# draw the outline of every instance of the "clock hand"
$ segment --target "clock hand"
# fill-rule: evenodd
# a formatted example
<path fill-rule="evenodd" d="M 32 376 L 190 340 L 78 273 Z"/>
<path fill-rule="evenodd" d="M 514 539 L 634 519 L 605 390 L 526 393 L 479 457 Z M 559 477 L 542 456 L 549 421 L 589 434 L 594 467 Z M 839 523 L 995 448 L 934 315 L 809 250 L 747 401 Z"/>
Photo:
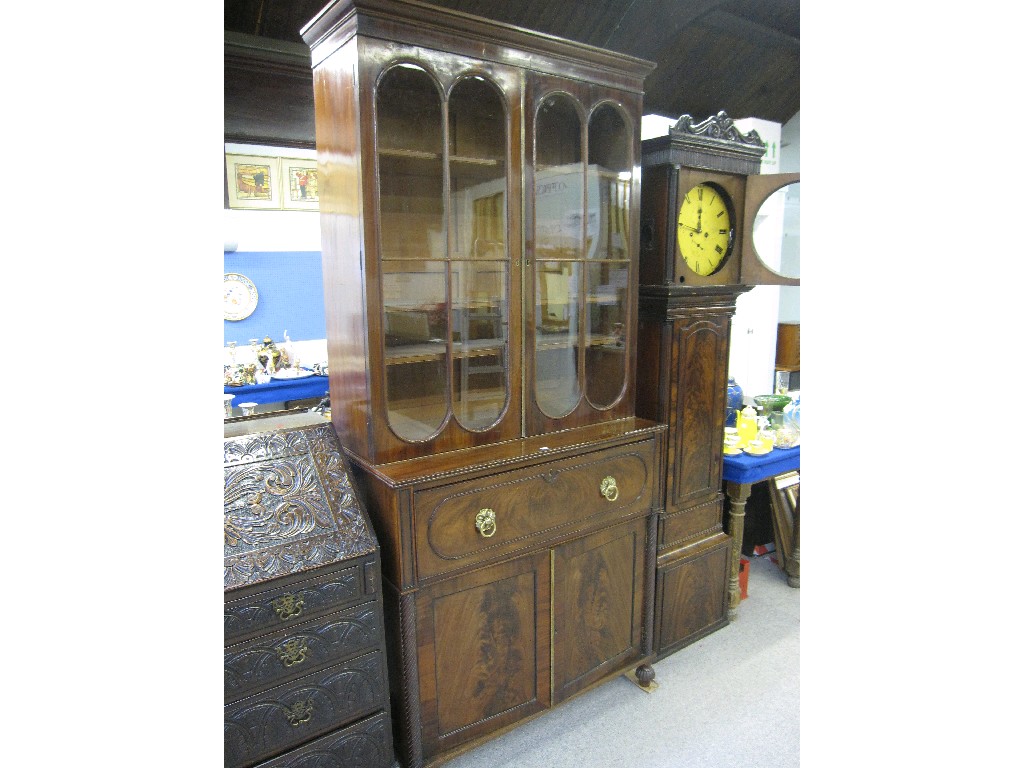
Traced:
<path fill-rule="evenodd" d="M 679 222 L 679 226 L 687 229 L 692 231 L 696 233 L 700 232 L 699 228 L 695 228 L 681 222 Z"/>
<path fill-rule="evenodd" d="M 699 206 L 697 210 L 698 215 L 697 222 L 697 229 L 695 230 L 699 235 L 701 232 L 701 218 L 702 210 Z"/>

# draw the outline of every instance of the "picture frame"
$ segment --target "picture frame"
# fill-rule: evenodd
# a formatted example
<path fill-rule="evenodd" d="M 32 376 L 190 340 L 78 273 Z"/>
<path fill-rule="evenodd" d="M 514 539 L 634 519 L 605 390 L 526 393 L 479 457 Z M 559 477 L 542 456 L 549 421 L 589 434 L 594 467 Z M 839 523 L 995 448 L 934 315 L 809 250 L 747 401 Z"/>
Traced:
<path fill-rule="evenodd" d="M 225 153 L 225 157 L 229 207 L 233 209 L 281 209 L 281 199 L 280 158 L 274 157 Z"/>
<path fill-rule="evenodd" d="M 798 469 L 769 478 L 770 501 L 777 556 L 781 568 L 786 569 L 788 561 L 793 557 L 798 541 L 795 537 L 795 528 L 797 521 L 800 481 L 800 474 Z"/>
<path fill-rule="evenodd" d="M 316 159 L 280 157 L 281 167 L 280 177 L 282 184 L 282 207 L 286 210 L 306 210 L 319 211 L 318 167 Z"/>

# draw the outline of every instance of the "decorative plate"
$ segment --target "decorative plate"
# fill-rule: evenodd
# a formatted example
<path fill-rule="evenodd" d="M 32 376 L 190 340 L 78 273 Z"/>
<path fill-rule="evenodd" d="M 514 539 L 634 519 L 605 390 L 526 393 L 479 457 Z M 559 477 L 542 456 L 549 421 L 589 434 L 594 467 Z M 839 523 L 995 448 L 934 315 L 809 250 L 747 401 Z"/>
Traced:
<path fill-rule="evenodd" d="M 276 372 L 271 375 L 271 378 L 277 380 L 291 380 L 315 376 L 314 372 L 310 370 L 300 369 L 298 370 L 290 368 L 286 368 Z"/>
<path fill-rule="evenodd" d="M 258 292 L 251 280 L 239 273 L 224 273 L 224 320 L 237 321 L 247 318 L 254 312 L 258 302 Z"/>

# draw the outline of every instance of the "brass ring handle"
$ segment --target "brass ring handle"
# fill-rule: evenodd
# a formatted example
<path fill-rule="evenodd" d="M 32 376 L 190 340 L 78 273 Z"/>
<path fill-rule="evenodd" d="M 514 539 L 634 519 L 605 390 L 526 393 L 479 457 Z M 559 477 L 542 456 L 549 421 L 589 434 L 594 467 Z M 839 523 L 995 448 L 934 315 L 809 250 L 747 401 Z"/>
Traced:
<path fill-rule="evenodd" d="M 600 490 L 601 494 L 610 502 L 614 502 L 618 498 L 619 492 L 615 478 L 611 476 L 607 476 L 601 481 Z"/>
<path fill-rule="evenodd" d="M 477 514 L 475 518 L 475 526 L 480 535 L 486 538 L 492 537 L 496 531 L 496 515 L 493 509 L 487 508 L 483 508 Z"/>

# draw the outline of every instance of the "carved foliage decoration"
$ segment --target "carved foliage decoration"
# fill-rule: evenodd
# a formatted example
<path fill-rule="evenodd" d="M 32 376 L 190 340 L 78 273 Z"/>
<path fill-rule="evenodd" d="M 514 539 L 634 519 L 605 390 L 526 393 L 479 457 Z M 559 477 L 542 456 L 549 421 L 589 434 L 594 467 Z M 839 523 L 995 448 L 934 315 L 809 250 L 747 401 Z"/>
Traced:
<path fill-rule="evenodd" d="M 297 430 L 262 433 L 224 440 L 224 510 L 225 588 L 241 586 L 373 552 L 375 544 L 355 495 L 331 424 Z"/>
<path fill-rule="evenodd" d="M 673 132 L 724 140 L 761 148 L 764 144 L 756 130 L 752 130 L 743 135 L 725 111 L 721 111 L 714 115 L 709 117 L 699 123 L 689 114 L 682 115 L 671 129 Z"/>

